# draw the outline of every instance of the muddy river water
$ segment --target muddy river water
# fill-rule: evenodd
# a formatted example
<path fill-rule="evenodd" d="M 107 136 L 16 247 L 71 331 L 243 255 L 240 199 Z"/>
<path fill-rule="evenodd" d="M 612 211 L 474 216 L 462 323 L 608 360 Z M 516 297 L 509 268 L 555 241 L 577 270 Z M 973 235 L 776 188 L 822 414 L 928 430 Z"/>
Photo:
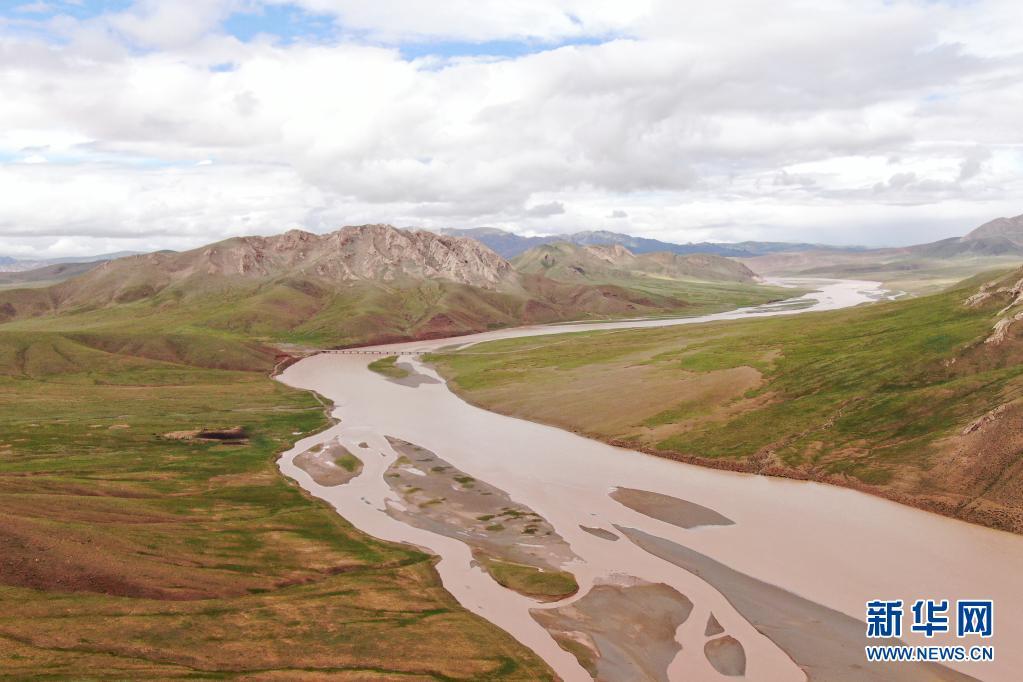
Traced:
<path fill-rule="evenodd" d="M 607 662 L 600 678 L 695 680 L 744 679 L 711 663 L 712 639 L 728 636 L 741 643 L 745 680 L 967 679 L 1018 680 L 1023 674 L 1023 537 L 957 521 L 849 490 L 820 484 L 706 469 L 613 447 L 550 427 L 491 413 L 463 402 L 441 380 L 400 384 L 366 369 L 375 356 L 324 353 L 297 362 L 278 378 L 288 385 L 313 390 L 334 402 L 337 425 L 300 441 L 280 458 L 280 470 L 312 494 L 325 500 L 358 528 L 378 538 L 414 544 L 440 556 L 437 568 L 445 586 L 463 606 L 496 624 L 543 657 L 564 680 L 589 680 L 592 674 L 553 637 L 531 610 L 564 608 L 578 601 L 577 615 L 600 606 L 582 601 L 595 586 L 667 585 L 692 603 L 692 610 L 676 630 L 666 668 L 641 674 L 627 667 L 627 645 L 599 647 Z M 561 567 L 575 575 L 581 589 L 559 602 L 542 602 L 502 587 L 477 564 L 466 541 L 406 524 L 387 509 L 403 504 L 385 476 L 398 457 L 388 437 L 426 448 L 470 477 L 499 489 L 546 520 L 571 547 L 572 561 Z M 994 638 L 979 641 L 939 635 L 930 640 L 904 630 L 902 640 L 912 644 L 993 644 L 994 662 L 937 665 L 867 664 L 863 651 L 865 601 L 903 598 L 907 607 L 917 598 L 957 599 L 992 598 L 995 603 Z M 761 315 L 794 315 L 867 303 L 884 296 L 876 282 L 814 281 L 819 290 L 800 299 L 804 307 L 778 304 L 694 318 L 623 321 L 515 328 L 462 337 L 382 346 L 427 378 L 440 379 L 414 352 L 497 339 L 574 331 L 688 324 Z M 321 486 L 292 460 L 316 445 L 336 441 L 363 460 L 362 472 L 343 485 Z M 619 489 L 668 495 L 730 522 L 685 527 L 611 497 Z M 601 603 L 612 603 L 607 587 L 600 587 Z M 606 633 L 585 640 L 600 643 Z"/>

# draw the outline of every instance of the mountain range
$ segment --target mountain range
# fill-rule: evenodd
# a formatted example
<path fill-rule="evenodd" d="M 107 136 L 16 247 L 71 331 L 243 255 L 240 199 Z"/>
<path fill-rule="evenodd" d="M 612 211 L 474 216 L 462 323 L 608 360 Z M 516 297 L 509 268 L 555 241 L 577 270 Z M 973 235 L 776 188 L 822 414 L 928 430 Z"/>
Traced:
<path fill-rule="evenodd" d="M 550 256 L 550 248 L 539 254 L 524 254 L 515 266 L 476 240 L 379 225 L 349 226 L 323 236 L 297 230 L 270 237 L 237 237 L 185 252 L 161 252 L 108 260 L 56 285 L 0 291 L 0 323 L 15 320 L 32 329 L 56 326 L 95 329 L 167 330 L 198 327 L 277 341 L 339 345 L 460 334 L 499 326 L 593 317 L 691 313 L 725 309 L 780 298 L 784 291 L 758 285 L 747 267 L 716 255 L 681 257 L 671 254 L 635 254 L 624 248 L 560 246 L 557 268 L 533 267 Z"/>
<path fill-rule="evenodd" d="M 832 247 L 803 243 L 746 241 L 735 243 L 704 242 L 681 244 L 608 231 L 582 231 L 564 235 L 534 236 L 522 236 L 492 226 L 462 229 L 449 228 L 439 229 L 438 233 L 448 236 L 470 237 L 484 244 L 503 257 L 511 259 L 537 246 L 558 243 L 571 243 L 581 245 L 621 245 L 636 254 L 662 252 L 681 254 L 710 254 L 731 257 L 750 257 L 783 251 L 803 251 L 821 249 L 829 249 L 839 251 L 860 251 L 862 247 Z"/>
<path fill-rule="evenodd" d="M 98 309 L 147 301 L 147 317 L 180 315 L 179 306 L 187 304 L 214 328 L 339 343 L 467 332 L 494 326 L 602 316 L 696 312 L 758 302 L 766 290 L 755 286 L 756 275 L 842 277 L 877 280 L 910 293 L 933 291 L 981 271 L 1015 264 L 1023 255 L 1023 216 L 993 219 L 962 236 L 909 247 L 864 250 L 774 242 L 676 244 L 604 231 L 580 232 L 562 237 L 524 237 L 494 228 L 431 232 L 377 225 L 349 227 L 323 236 L 297 230 L 270 237 L 238 237 L 181 253 L 167 251 L 138 255 L 107 254 L 83 259 L 68 258 L 28 271 L 21 260 L 0 273 L 0 321 L 68 313 L 97 315 Z"/>

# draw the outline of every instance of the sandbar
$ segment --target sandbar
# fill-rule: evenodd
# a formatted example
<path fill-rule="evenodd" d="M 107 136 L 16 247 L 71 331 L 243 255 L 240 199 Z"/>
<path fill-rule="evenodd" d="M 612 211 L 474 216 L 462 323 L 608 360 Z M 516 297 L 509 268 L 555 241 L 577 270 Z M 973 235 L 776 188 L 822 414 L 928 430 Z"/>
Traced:
<path fill-rule="evenodd" d="M 416 527 L 460 540 L 470 546 L 477 562 L 500 584 L 523 594 L 543 600 L 561 599 L 578 591 L 578 586 L 573 576 L 560 568 L 577 558 L 568 544 L 545 519 L 529 508 L 512 500 L 505 491 L 469 476 L 432 452 L 414 444 L 388 437 L 388 441 L 400 457 L 387 469 L 385 480 L 403 504 L 387 503 L 387 513 L 397 519 Z"/>
<path fill-rule="evenodd" d="M 363 462 L 337 441 L 319 445 L 298 455 L 294 459 L 294 464 L 308 473 L 318 485 L 331 487 L 345 484 L 360 474 L 363 468 Z"/>
<path fill-rule="evenodd" d="M 656 584 L 633 578 L 626 578 L 630 584 L 598 584 L 576 602 L 555 608 L 531 609 L 531 616 L 545 628 L 563 649 L 573 654 L 582 666 L 596 679 L 608 682 L 631 682 L 635 680 L 652 680 L 668 682 L 668 667 L 681 649 L 675 632 L 690 616 L 693 606 L 691 601 L 672 587 L 661 583 Z"/>
<path fill-rule="evenodd" d="M 902 643 L 894 639 L 865 639 L 865 622 L 734 570 L 702 554 L 672 541 L 632 528 L 616 526 L 627 538 L 646 551 L 697 575 L 721 593 L 743 617 L 784 651 L 806 672 L 809 680 L 826 680 L 830 682 L 877 682 L 966 681 L 974 678 L 935 663 L 867 663 L 863 647 L 868 644 L 897 645 Z"/>
<path fill-rule="evenodd" d="M 734 525 L 733 521 L 713 509 L 668 495 L 629 488 L 617 487 L 609 495 L 616 501 L 640 513 L 676 526 L 689 529 L 705 526 Z"/>

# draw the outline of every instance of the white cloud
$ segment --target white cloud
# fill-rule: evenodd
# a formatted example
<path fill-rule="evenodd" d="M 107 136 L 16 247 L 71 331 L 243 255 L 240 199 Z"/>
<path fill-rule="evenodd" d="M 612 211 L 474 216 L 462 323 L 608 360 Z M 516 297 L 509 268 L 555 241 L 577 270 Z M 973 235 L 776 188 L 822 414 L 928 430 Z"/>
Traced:
<path fill-rule="evenodd" d="M 242 41 L 223 35 L 219 23 L 233 11 L 256 8 L 258 0 L 141 0 L 125 10 L 80 22 L 64 16 L 45 25 L 60 41 L 0 29 L 0 187 L 0 253 L 31 241 L 35 248 L 110 240 L 179 248 L 243 232 L 275 232 L 297 224 L 317 230 L 360 221 L 429 225 L 495 224 L 528 232 L 606 227 L 670 239 L 794 239 L 864 243 L 924 241 L 954 228 L 960 233 L 995 215 L 1023 213 L 1023 132 L 1016 119 L 1023 106 L 1023 30 L 1012 18 L 1013 2 L 871 4 L 848 1 L 709 4 L 564 0 L 414 2 L 410 0 L 300 0 L 305 9 L 334 16 L 347 40 L 339 43 Z M 402 59 L 398 42 L 527 40 L 535 52 L 515 58 Z M 544 48 L 560 41 L 620 35 L 600 44 Z"/>
<path fill-rule="evenodd" d="M 126 38 L 130 43 L 147 47 L 170 48 L 188 45 L 209 31 L 242 3 L 234 0 L 138 0 L 126 10 L 103 17 L 103 22 L 113 31 Z"/>
<path fill-rule="evenodd" d="M 566 213 L 563 202 L 553 201 L 547 203 L 535 205 L 525 210 L 525 214 L 530 217 L 545 218 Z"/>
<path fill-rule="evenodd" d="M 626 2 L 611 0 L 517 0 L 511 3 L 504 0 L 448 0 L 441 2 L 423 2 L 419 0 L 377 0 L 370 2 L 359 0 L 297 0 L 296 4 L 314 12 L 334 15 L 345 28 L 368 33 L 371 39 L 389 41 L 446 39 L 474 42 L 522 39 L 553 41 L 615 32 L 628 28 L 653 9 L 655 3 L 650 0 L 633 0 Z"/>

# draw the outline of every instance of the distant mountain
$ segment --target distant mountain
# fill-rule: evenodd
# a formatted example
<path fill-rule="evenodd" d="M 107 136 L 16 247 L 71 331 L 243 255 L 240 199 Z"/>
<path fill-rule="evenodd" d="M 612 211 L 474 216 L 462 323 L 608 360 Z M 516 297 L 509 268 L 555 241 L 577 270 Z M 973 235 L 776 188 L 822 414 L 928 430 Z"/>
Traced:
<path fill-rule="evenodd" d="M 79 256 L 45 259 L 18 259 L 6 256 L 0 256 L 0 272 L 15 272 L 32 270 L 52 265 L 74 263 L 93 263 L 111 260 L 137 254 L 140 252 L 128 251 L 120 251 L 111 253 L 87 256 Z"/>
<path fill-rule="evenodd" d="M 1017 265 L 1023 258 L 1023 215 L 1010 218 L 999 218 L 986 223 L 969 232 L 965 236 L 905 247 L 842 252 L 832 249 L 779 251 L 741 259 L 756 272 L 767 275 L 846 277 L 884 281 L 904 290 L 919 293 L 938 289 L 983 271 Z"/>
<path fill-rule="evenodd" d="M 1001 217 L 988 222 L 975 229 L 963 237 L 962 241 L 973 241 L 991 239 L 1004 239 L 1014 244 L 1023 246 L 1023 214 L 1009 218 Z"/>
<path fill-rule="evenodd" d="M 524 237 L 508 231 L 490 227 L 477 227 L 479 228 L 459 229 L 448 228 L 437 230 L 438 233 L 446 236 L 471 238 L 485 245 L 505 259 L 511 259 L 531 248 L 550 242 L 552 238 L 544 237 Z"/>
<path fill-rule="evenodd" d="M 84 262 L 80 263 L 66 263 L 50 265 L 28 270 L 9 271 L 5 272 L 0 271 L 0 286 L 37 285 L 44 283 L 56 283 L 82 274 L 100 265 L 100 262 Z"/>
<path fill-rule="evenodd" d="M 748 241 L 737 243 L 704 242 L 681 244 L 607 231 L 584 231 L 563 235 L 524 237 L 508 231 L 490 227 L 464 229 L 445 228 L 437 231 L 443 235 L 470 237 L 483 243 L 503 257 L 511 259 L 538 245 L 568 242 L 581 245 L 622 245 L 635 254 L 662 252 L 681 254 L 711 254 L 730 257 L 751 257 L 775 252 L 832 249 L 838 251 L 858 251 L 861 247 L 832 247 L 803 243 L 767 242 Z"/>
<path fill-rule="evenodd" d="M 782 292 L 750 286 L 727 289 L 707 283 L 670 284 L 675 280 L 650 277 L 650 286 L 633 286 L 636 281 L 561 281 L 537 272 L 518 272 L 512 264 L 476 240 L 378 225 L 363 225 L 321 235 L 295 230 L 277 236 L 233 238 L 189 251 L 138 255 L 104 262 L 78 276 L 50 287 L 12 289 L 0 292 L 0 323 L 31 317 L 60 316 L 60 325 L 73 324 L 96 331 L 132 329 L 132 334 L 204 327 L 258 339 L 336 345 L 455 335 L 500 326 L 572 319 L 730 308 L 752 299 L 758 302 L 774 299 Z M 682 271 L 668 253 L 661 265 L 653 258 L 641 259 L 620 248 L 623 258 L 642 261 L 649 270 Z M 714 268 L 708 263 L 703 272 L 710 277 Z"/>
<path fill-rule="evenodd" d="M 584 245 L 563 242 L 537 246 L 513 259 L 512 263 L 519 272 L 539 274 L 561 281 L 610 282 L 639 277 L 651 277 L 681 280 L 755 282 L 757 276 L 745 265 L 721 256 L 710 254 L 681 254 L 665 252 L 636 254 L 620 244 L 608 245 Z"/>
<path fill-rule="evenodd" d="M 607 231 L 584 231 L 565 236 L 564 241 L 584 245 L 609 245 L 616 244 L 626 247 L 636 254 L 659 252 L 664 252 L 680 254 L 705 253 L 726 256 L 738 256 L 749 255 L 749 253 L 726 244 L 702 243 L 677 244 L 653 239 L 638 237 Z"/>
<path fill-rule="evenodd" d="M 982 237 L 970 238 L 968 236 L 960 238 L 950 238 L 931 243 L 906 247 L 905 252 L 917 255 L 945 259 L 961 257 L 1010 256 L 1023 256 L 1023 243 L 1018 243 L 1004 236 Z"/>
<path fill-rule="evenodd" d="M 998 218 L 979 226 L 962 237 L 945 239 L 930 243 L 906 247 L 909 253 L 939 258 L 999 256 L 1023 256 L 1023 215 L 1010 218 Z"/>

